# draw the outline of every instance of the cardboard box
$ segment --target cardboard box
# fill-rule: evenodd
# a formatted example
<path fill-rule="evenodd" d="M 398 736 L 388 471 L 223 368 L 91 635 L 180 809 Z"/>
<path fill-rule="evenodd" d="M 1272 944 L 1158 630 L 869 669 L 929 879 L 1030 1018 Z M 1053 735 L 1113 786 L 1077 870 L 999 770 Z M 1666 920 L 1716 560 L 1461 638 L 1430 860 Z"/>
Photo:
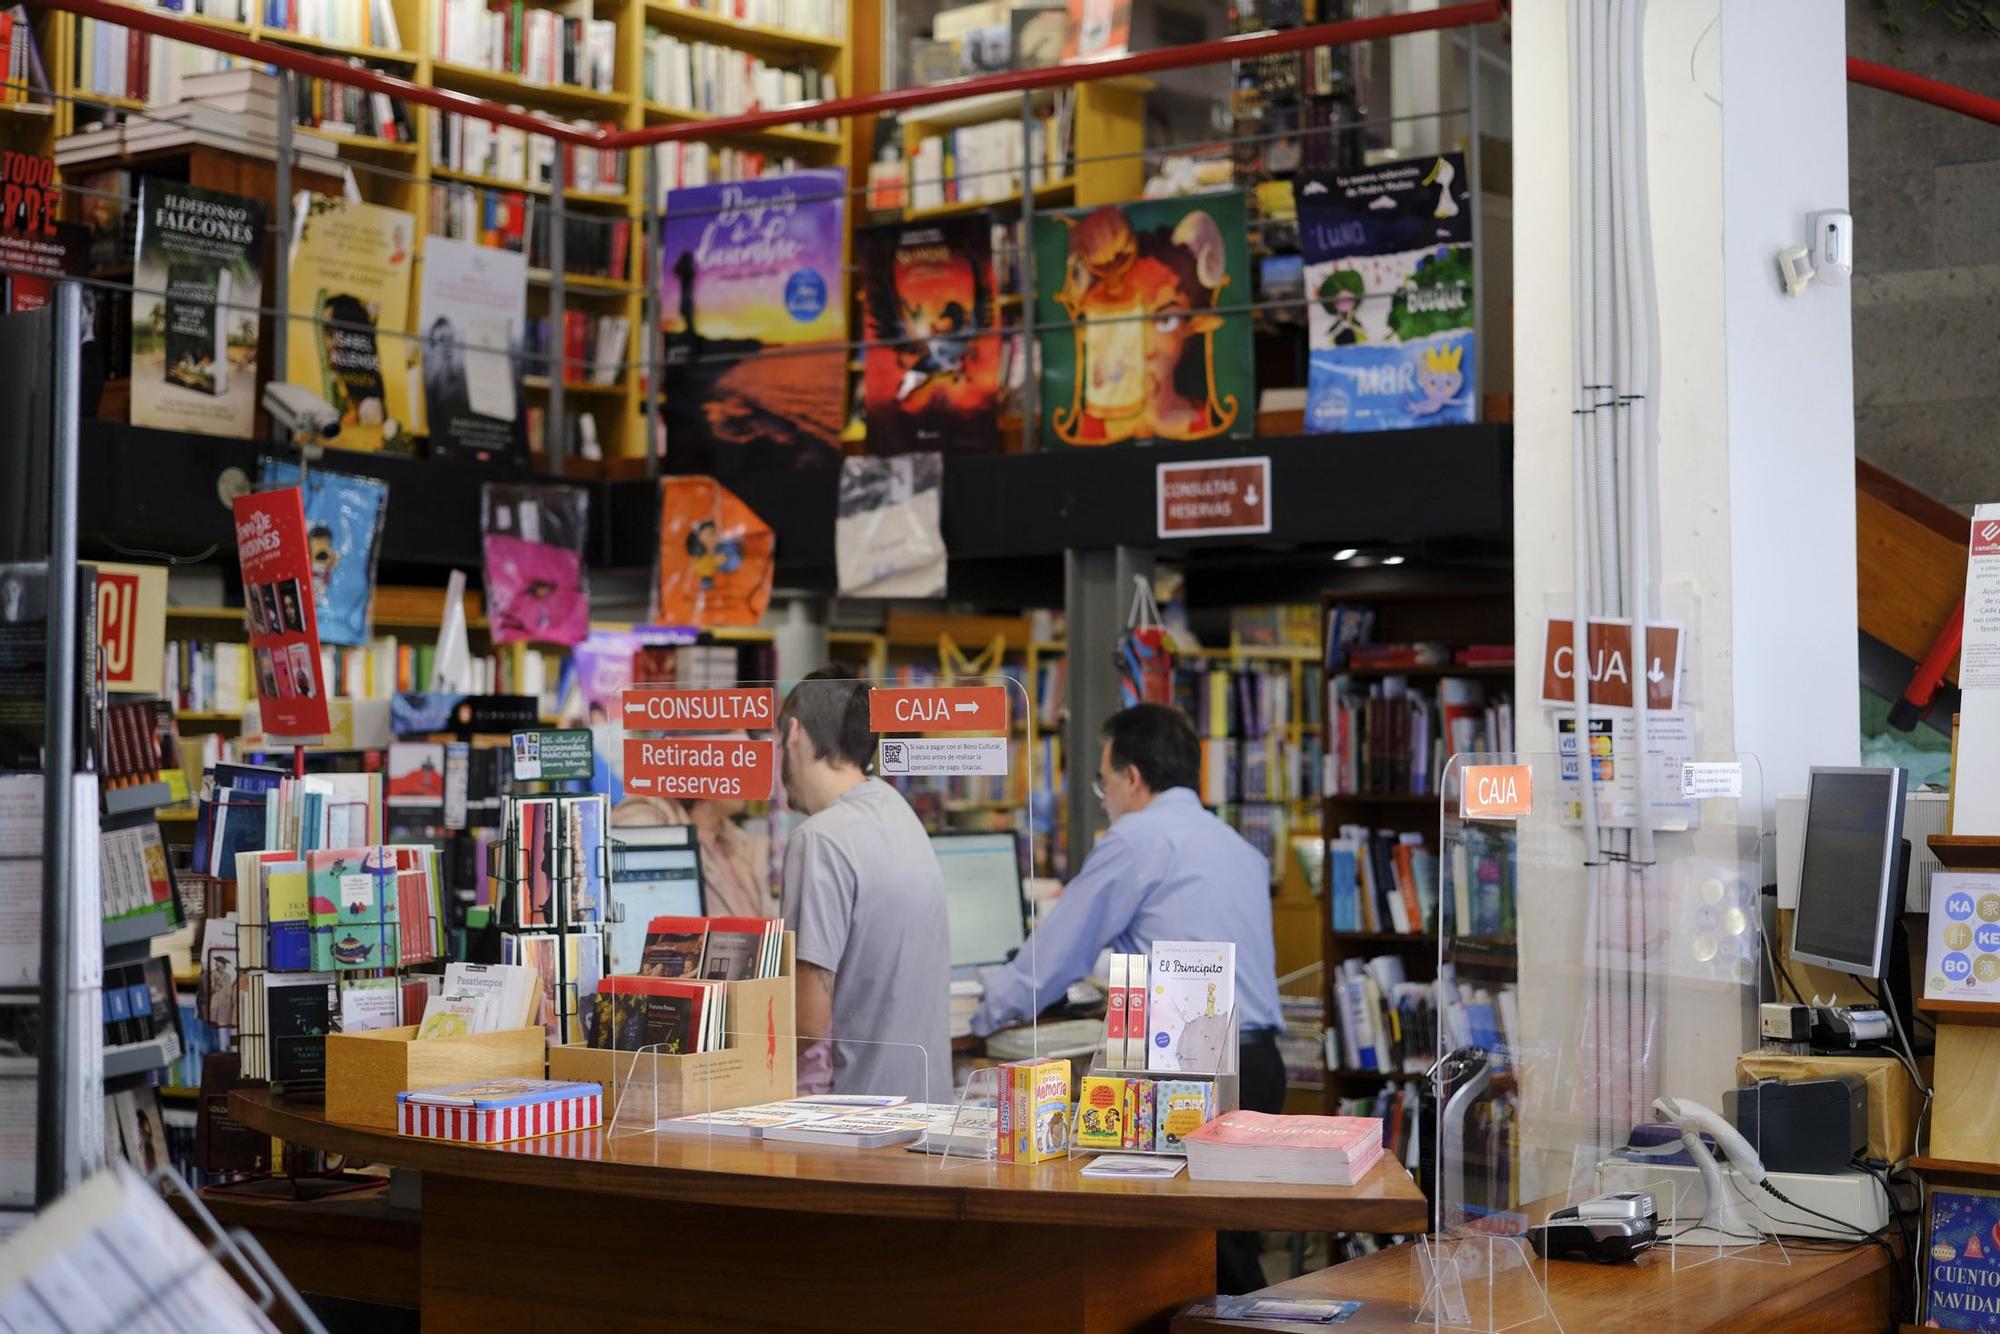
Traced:
<path fill-rule="evenodd" d="M 539 1025 L 491 1033 L 417 1041 L 417 1025 L 327 1036 L 326 1116 L 329 1121 L 394 1130 L 397 1125 L 397 1097 L 399 1093 L 505 1076 L 542 1078 L 547 1049 L 545 1030 Z"/>
<path fill-rule="evenodd" d="M 1894 1162 L 1910 1155 L 1923 1097 L 1900 1061 L 1890 1057 L 1797 1056 L 1782 1054 L 1747 1053 L 1737 1058 L 1736 1073 L 1739 1087 L 1763 1078 L 1774 1078 L 1789 1082 L 1841 1074 L 1860 1074 L 1867 1082 L 1868 1155 Z"/>
<path fill-rule="evenodd" d="M 797 1096 L 797 1062 L 794 936 L 785 934 L 779 977 L 728 983 L 727 1045 L 723 1050 L 680 1056 L 620 1052 L 574 1044 L 555 1046 L 549 1051 L 549 1074 L 552 1079 L 596 1082 L 606 1088 L 605 1124 L 648 1128 L 660 1117 L 742 1107 Z M 624 1106 L 628 1088 L 633 1089 L 631 1106 Z"/>

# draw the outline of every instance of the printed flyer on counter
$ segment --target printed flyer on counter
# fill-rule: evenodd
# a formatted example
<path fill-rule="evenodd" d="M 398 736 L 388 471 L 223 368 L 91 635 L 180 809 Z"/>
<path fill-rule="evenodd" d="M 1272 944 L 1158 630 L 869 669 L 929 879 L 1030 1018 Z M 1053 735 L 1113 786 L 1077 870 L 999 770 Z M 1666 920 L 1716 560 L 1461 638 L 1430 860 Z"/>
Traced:
<path fill-rule="evenodd" d="M 846 414 L 846 286 L 842 266 L 846 171 L 832 168 L 670 191 L 661 231 L 661 317 L 665 338 L 668 440 L 682 471 L 707 473 L 720 451 L 743 466 L 813 466 L 834 460 Z"/>
<path fill-rule="evenodd" d="M 236 538 L 243 583 L 251 654 L 264 733 L 273 739 L 318 738 L 329 732 L 329 716 L 317 628 L 302 495 L 297 487 L 238 495 L 233 505 Z"/>
<path fill-rule="evenodd" d="M 145 176 L 138 185 L 139 214 L 133 301 L 131 413 L 133 424 L 247 438 L 253 434 L 258 391 L 258 348 L 267 205 L 261 200 Z"/>
<path fill-rule="evenodd" d="M 1477 398 L 1471 198 L 1463 155 L 1453 153 L 1348 175 L 1301 176 L 1294 184 L 1308 308 L 1309 349 L 1307 429 L 1314 432 L 1366 431 L 1473 422 Z"/>
<path fill-rule="evenodd" d="M 416 360 L 407 322 L 415 220 L 408 212 L 301 191 L 294 199 L 295 230 L 289 256 L 289 314 L 295 319 L 285 371 L 288 382 L 313 389 L 340 413 L 339 447 L 354 450 L 410 449 L 411 417 L 410 371 Z"/>

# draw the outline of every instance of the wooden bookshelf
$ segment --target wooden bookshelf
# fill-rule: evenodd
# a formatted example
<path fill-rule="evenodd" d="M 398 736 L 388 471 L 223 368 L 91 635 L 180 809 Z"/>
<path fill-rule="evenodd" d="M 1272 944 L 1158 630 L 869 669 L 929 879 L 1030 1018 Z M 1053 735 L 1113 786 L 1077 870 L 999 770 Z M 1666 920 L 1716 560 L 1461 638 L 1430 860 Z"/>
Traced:
<path fill-rule="evenodd" d="M 848 46 L 842 38 L 790 31 L 753 24 L 659 0 L 646 0 L 645 21 L 666 34 L 751 50 L 762 57 L 844 58 Z"/>

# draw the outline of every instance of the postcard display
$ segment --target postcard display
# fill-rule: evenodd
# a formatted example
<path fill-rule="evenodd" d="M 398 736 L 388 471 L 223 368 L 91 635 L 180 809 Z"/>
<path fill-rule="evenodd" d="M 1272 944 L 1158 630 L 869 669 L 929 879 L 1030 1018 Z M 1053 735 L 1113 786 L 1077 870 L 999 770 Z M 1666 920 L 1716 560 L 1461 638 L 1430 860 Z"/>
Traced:
<path fill-rule="evenodd" d="M 637 683 L 625 689 L 618 707 L 625 793 L 679 801 L 740 800 L 757 805 L 772 799 L 781 781 L 781 711 L 800 691 L 865 689 L 879 775 L 913 801 L 949 799 L 972 783 L 1033 787 L 1034 748 L 1022 746 L 1012 725 L 1033 705 L 1025 688 L 1013 677 L 967 677 L 920 688 L 879 680 L 810 680 L 785 689 L 765 680 L 724 687 Z M 771 1099 L 732 1099 L 738 1081 L 702 1068 L 713 1051 L 686 1055 L 656 1044 L 614 1049 L 614 1093 L 606 1116 L 607 1135 L 668 1133 L 757 1139 L 757 1127 L 689 1122 L 662 1132 L 664 1122 L 726 1113 Z M 976 1108 L 955 1101 L 948 1073 L 932 1079 L 930 1070 L 949 1069 L 950 1057 L 914 1044 L 837 1040 L 826 1043 L 833 1072 L 858 1067 L 901 1081 L 908 1100 L 899 1109 L 876 1102 L 848 1101 L 858 1120 L 926 1120 L 940 1136 L 976 1119 Z M 723 999 L 725 1055 L 759 1067 L 786 1050 L 805 1053 L 794 1022 L 776 1026 L 765 1003 L 742 1004 L 737 989 L 763 984 L 729 982 Z M 992 1142 L 926 1156 L 940 1166 L 993 1158 Z M 1031 933 L 1019 949 L 1031 965 L 1037 944 Z M 784 974 L 793 973 L 790 936 L 785 937 Z M 1019 868 L 1024 881 L 1032 872 L 1025 854 Z"/>
<path fill-rule="evenodd" d="M 507 798 L 504 832 L 489 854 L 490 875 L 500 893 L 503 963 L 533 967 L 541 975 L 542 997 L 536 1013 L 552 1047 L 581 1039 L 581 1015 L 607 972 L 608 932 L 616 913 L 608 895 L 611 882 L 609 800 L 601 794 L 552 793 Z"/>
<path fill-rule="evenodd" d="M 1434 1231 L 1419 1240 L 1412 1295 L 1418 1324 L 1495 1332 L 1541 1320 L 1576 1330 L 1588 1323 L 1566 1311 L 1526 1233 L 1555 1211 L 1602 1194 L 1645 1192 L 1656 1201 L 1659 1241 L 1677 1270 L 1721 1262 L 1789 1264 L 1756 1197 L 1718 1150 L 1715 1172 L 1680 1153 L 1682 1131 L 1655 1108 L 1655 1098 L 1686 1100 L 1721 1113 L 1745 1043 L 1755 1043 L 1760 936 L 1762 781 L 1754 756 L 1696 754 L 1674 767 L 1670 813 L 1659 817 L 1649 834 L 1606 820 L 1592 859 L 1583 828 L 1575 757 L 1544 754 L 1455 754 L 1441 774 L 1437 902 L 1439 983 L 1412 983 L 1436 1006 L 1438 1052 L 1405 1055 L 1411 1078 L 1429 1078 L 1437 1110 L 1433 1142 L 1422 1148 L 1439 1173 Z M 1592 756 L 1591 783 L 1612 782 L 1632 756 L 1606 748 Z"/>
<path fill-rule="evenodd" d="M 1101 1087 L 1128 1086 L 1138 1095 L 1118 1106 L 1116 1116 L 1122 1122 L 1130 1115 L 1149 1130 L 1144 1143 L 1125 1135 L 1118 1144 L 1087 1141 L 1083 1133 L 1091 1107 L 1079 1101 L 1068 1156 L 1081 1158 L 1104 1154 L 1186 1159 L 1185 1147 L 1176 1143 L 1188 1129 L 1240 1108 L 1239 1046 L 1240 1014 L 1234 1003 L 1218 1014 L 1211 1003 L 1202 1009 L 1201 988 L 1160 973 L 1150 976 L 1143 988 L 1146 1019 L 1129 1021 L 1143 1026 L 1134 1033 L 1127 1054 L 1120 1059 L 1110 1041 L 1100 1042 L 1078 1096 L 1086 1100 Z M 1199 1119 L 1166 1133 L 1171 1110 L 1160 1100 L 1163 1095 L 1199 1094 Z M 1178 1006 L 1186 1009 L 1171 1022 L 1161 1023 L 1160 1014 Z M 1146 1059 L 1135 1059 L 1134 1050 L 1144 1048 Z M 1163 960 L 1156 956 L 1150 962 L 1158 969 Z"/>

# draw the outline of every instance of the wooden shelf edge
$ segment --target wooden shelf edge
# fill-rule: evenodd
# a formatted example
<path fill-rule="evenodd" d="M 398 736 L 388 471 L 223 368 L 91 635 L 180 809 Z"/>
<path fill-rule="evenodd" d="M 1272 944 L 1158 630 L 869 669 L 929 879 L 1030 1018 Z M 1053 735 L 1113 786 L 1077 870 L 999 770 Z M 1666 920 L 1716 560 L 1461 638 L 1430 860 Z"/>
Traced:
<path fill-rule="evenodd" d="M 1919 998 L 1916 1008 L 1921 1012 L 1949 1016 L 1969 1024 L 1984 1026 L 2000 1026 L 2000 1003 Z"/>
<path fill-rule="evenodd" d="M 2000 836 L 1963 836 L 1944 834 L 1934 834 L 1927 837 L 1927 844 L 1942 865 L 1951 870 L 1987 870 L 2000 871 Z"/>
<path fill-rule="evenodd" d="M 1946 1179 L 1972 1180 L 1988 1184 L 2000 1180 L 2000 1163 L 1981 1162 L 1969 1160 L 1936 1158 L 1924 1156 L 1908 1158 L 1908 1166 L 1919 1174 Z"/>

